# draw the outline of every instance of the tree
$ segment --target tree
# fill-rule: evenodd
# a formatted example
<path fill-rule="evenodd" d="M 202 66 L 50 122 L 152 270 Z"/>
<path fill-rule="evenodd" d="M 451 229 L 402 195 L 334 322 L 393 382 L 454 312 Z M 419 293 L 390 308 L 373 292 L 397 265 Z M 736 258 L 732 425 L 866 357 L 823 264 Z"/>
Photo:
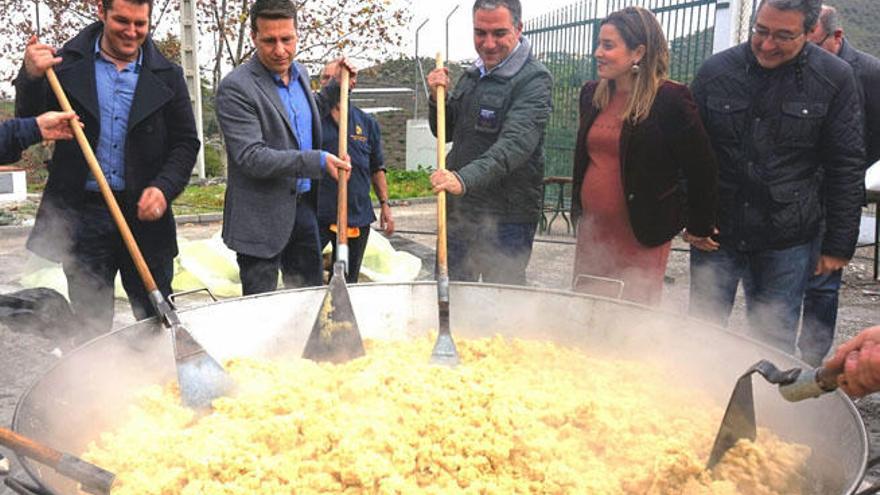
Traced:
<path fill-rule="evenodd" d="M 299 42 L 297 60 L 313 67 L 335 55 L 344 53 L 362 60 L 374 61 L 399 51 L 410 16 L 406 6 L 396 6 L 392 0 L 294 0 L 298 11 Z M 246 60 L 252 52 L 248 12 L 253 0 L 198 0 L 198 24 L 201 45 L 209 44 L 211 57 L 201 70 L 210 72 L 214 88 L 226 71 Z M 0 49 L 13 64 L 0 68 L 0 78 L 10 82 L 17 72 L 29 33 L 35 33 L 34 0 L 0 0 L 0 12 L 7 12 L 0 20 Z M 41 41 L 60 46 L 86 25 L 96 20 L 96 0 L 40 0 Z M 161 46 L 173 56 L 179 20 L 180 0 L 154 0 L 151 30 Z"/>
<path fill-rule="evenodd" d="M 411 17 L 407 9 L 401 6 L 396 6 L 389 0 L 294 0 L 298 13 L 298 27 L 299 37 L 297 60 L 313 68 L 333 57 L 340 54 L 373 62 L 397 53 L 403 42 L 403 35 Z M 204 39 L 210 37 L 214 46 L 211 64 L 212 84 L 216 86 L 223 74 L 225 68 L 235 67 L 247 59 L 254 51 L 250 38 L 250 20 L 248 14 L 253 0 L 199 0 L 199 25 Z"/>
<path fill-rule="evenodd" d="M 0 67 L 0 80 L 11 81 L 19 70 L 26 43 L 31 34 L 37 34 L 37 0 L 0 0 L 0 12 L 7 13 L 0 17 L 0 51 L 6 60 L 14 63 Z M 97 20 L 97 0 L 39 0 L 39 13 L 40 41 L 59 47 L 84 27 Z M 163 33 L 168 41 L 169 26 L 178 21 L 179 0 L 154 0 L 151 31 L 155 33 Z"/>

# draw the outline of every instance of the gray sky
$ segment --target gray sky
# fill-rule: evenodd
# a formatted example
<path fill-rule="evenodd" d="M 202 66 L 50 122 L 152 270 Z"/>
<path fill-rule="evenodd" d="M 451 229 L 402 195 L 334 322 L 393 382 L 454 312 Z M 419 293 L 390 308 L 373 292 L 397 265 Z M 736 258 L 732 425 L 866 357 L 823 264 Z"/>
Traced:
<path fill-rule="evenodd" d="M 446 16 L 459 4 L 458 10 L 451 16 L 449 24 L 449 44 L 450 58 L 454 60 L 473 59 L 477 57 L 473 47 L 471 12 L 473 1 L 447 0 L 404 0 L 410 2 L 413 19 L 410 31 L 410 46 L 405 49 L 405 55 L 413 56 L 415 30 L 422 21 L 429 19 L 419 35 L 419 55 L 434 57 L 437 51 L 445 51 L 445 28 Z M 523 20 L 526 21 L 545 13 L 578 2 L 578 0 L 521 0 L 523 11 Z"/>

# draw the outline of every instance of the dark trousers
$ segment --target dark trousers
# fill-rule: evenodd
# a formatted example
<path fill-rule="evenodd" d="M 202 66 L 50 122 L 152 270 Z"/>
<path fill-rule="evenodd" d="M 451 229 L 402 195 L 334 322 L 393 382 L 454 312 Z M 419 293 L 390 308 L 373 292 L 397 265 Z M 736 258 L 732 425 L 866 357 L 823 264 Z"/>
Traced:
<path fill-rule="evenodd" d="M 319 243 L 319 233 L 315 210 L 309 201 L 302 201 L 297 204 L 295 223 L 289 240 L 280 253 L 270 258 L 261 258 L 238 253 L 237 260 L 239 267 L 243 295 L 249 295 L 270 292 L 277 289 L 279 267 L 282 274 L 282 279 L 285 289 L 318 286 L 323 283 L 322 272 L 322 262 Z"/>
<path fill-rule="evenodd" d="M 718 251 L 707 252 L 692 248 L 690 254 L 690 269 L 691 275 L 689 312 L 693 316 L 719 325 L 726 326 L 736 295 L 738 284 L 742 279 L 746 300 L 746 309 L 750 332 L 754 337 L 790 354 L 794 353 L 802 300 L 806 286 L 809 267 L 815 266 L 815 244 L 818 240 L 784 249 L 744 252 L 722 246 Z"/>
<path fill-rule="evenodd" d="M 357 283 L 363 258 L 367 245 L 370 232 L 370 226 L 360 227 L 360 233 L 358 237 L 349 237 L 347 240 L 349 250 L 348 271 L 345 278 L 347 283 Z M 337 237 L 335 232 L 331 231 L 329 225 L 323 225 L 320 229 L 320 241 L 322 251 L 328 242 L 332 243 L 333 255 L 332 260 L 335 262 L 337 254 L 336 251 L 336 243 Z M 331 264 L 331 276 L 332 274 L 332 262 Z"/>
<path fill-rule="evenodd" d="M 63 262 L 63 269 L 66 277 L 72 310 L 85 330 L 83 337 L 96 336 L 111 330 L 114 311 L 114 280 L 118 270 L 135 318 L 141 320 L 155 315 L 155 311 L 129 253 L 106 206 L 99 201 L 88 201 L 83 208 L 73 233 L 73 245 L 71 257 Z M 166 297 L 170 294 L 173 275 L 173 257 L 144 252 L 144 257 L 160 291 Z"/>
<path fill-rule="evenodd" d="M 531 254 L 537 223 L 497 223 L 485 218 L 483 221 L 448 221 L 448 260 L 450 280 L 461 281 L 479 281 L 515 285 L 526 285 L 526 270 Z"/>

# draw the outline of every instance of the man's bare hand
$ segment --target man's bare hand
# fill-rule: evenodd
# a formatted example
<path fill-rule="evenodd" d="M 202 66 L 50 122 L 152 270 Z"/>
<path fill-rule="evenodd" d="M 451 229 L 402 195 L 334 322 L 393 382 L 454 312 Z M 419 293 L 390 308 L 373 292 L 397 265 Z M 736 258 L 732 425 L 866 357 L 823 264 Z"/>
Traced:
<path fill-rule="evenodd" d="M 718 250 L 720 246 L 720 244 L 710 237 L 712 236 L 701 237 L 690 234 L 686 229 L 682 235 L 683 240 L 700 250 L 710 252 Z M 717 235 L 719 232 L 717 228 L 713 228 L 713 235 Z"/>
<path fill-rule="evenodd" d="M 335 181 L 339 181 L 339 171 L 351 171 L 350 158 L 348 155 L 341 157 L 328 153 L 326 155 L 326 171 Z"/>
<path fill-rule="evenodd" d="M 380 220 L 380 227 L 386 235 L 391 235 L 394 233 L 395 227 L 394 219 L 393 218 L 390 205 L 386 202 L 381 205 Z"/>
<path fill-rule="evenodd" d="M 62 61 L 61 57 L 55 56 L 55 48 L 46 44 L 39 43 L 36 36 L 32 35 L 29 39 L 26 46 L 24 61 L 25 69 L 28 76 L 33 79 L 38 79 L 44 77 L 48 69 L 56 65 Z"/>
<path fill-rule="evenodd" d="M 457 175 L 448 170 L 442 169 L 444 170 L 437 170 L 431 174 L 430 179 L 434 194 L 444 191 L 457 196 L 463 194 L 463 186 Z"/>
<path fill-rule="evenodd" d="M 36 122 L 40 131 L 42 139 L 47 141 L 58 140 L 65 140 L 73 138 L 73 131 L 70 125 L 70 121 L 75 121 L 76 125 L 83 126 L 73 111 L 67 112 L 60 112 L 50 111 L 42 114 L 36 117 Z"/>
<path fill-rule="evenodd" d="M 156 187 L 147 187 L 143 192 L 138 204 L 138 219 L 142 221 L 155 221 L 161 218 L 164 214 L 167 208 L 167 204 L 166 199 L 161 190 Z"/>
<path fill-rule="evenodd" d="M 824 365 L 827 369 L 832 370 L 843 368 L 843 373 L 838 378 L 838 384 L 849 395 L 853 397 L 860 397 L 873 392 L 880 391 L 880 326 L 875 326 L 863 330 L 856 336 L 845 342 L 838 347 L 833 357 L 826 361 Z"/>
<path fill-rule="evenodd" d="M 427 77 L 427 82 L 430 88 L 432 100 L 436 101 L 437 88 L 442 86 L 448 89 L 449 85 L 448 68 L 444 67 L 442 68 L 436 68 L 429 73 Z"/>
<path fill-rule="evenodd" d="M 819 259 L 813 275 L 830 274 L 845 267 L 849 263 L 849 259 L 826 255 L 821 255 Z"/>

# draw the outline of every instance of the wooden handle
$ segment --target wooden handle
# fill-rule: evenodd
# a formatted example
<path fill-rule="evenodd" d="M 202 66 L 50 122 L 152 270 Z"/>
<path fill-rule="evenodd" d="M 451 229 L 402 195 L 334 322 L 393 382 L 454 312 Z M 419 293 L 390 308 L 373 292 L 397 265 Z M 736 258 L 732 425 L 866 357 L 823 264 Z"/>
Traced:
<path fill-rule="evenodd" d="M 62 457 L 62 453 L 51 448 L 42 445 L 34 441 L 5 428 L 0 428 L 0 444 L 19 454 L 35 460 L 54 468 L 56 469 Z"/>
<path fill-rule="evenodd" d="M 443 278 L 448 278 L 447 248 L 446 196 L 446 191 L 439 191 L 437 199 L 437 222 L 438 226 L 437 249 L 438 277 Z M 437 124 L 436 128 L 437 144 L 437 170 L 446 170 L 446 159 L 445 147 L 446 137 L 446 119 L 445 110 L 446 88 L 439 85 L 436 90 L 436 96 Z M 436 58 L 436 68 L 443 68 L 444 64 L 442 53 L 438 52 Z"/>
<path fill-rule="evenodd" d="M 339 156 L 342 157 L 347 154 L 348 133 L 349 95 L 350 74 L 348 69 L 340 63 L 340 67 L 342 71 L 342 79 L 340 89 L 338 133 L 338 148 Z M 348 172 L 340 170 L 338 176 L 337 219 L 337 245 L 346 245 L 348 236 L 347 227 L 347 202 Z"/>
<path fill-rule="evenodd" d="M 72 119 L 70 123 L 74 135 L 82 151 L 90 170 L 98 185 L 101 193 L 107 204 L 108 208 L 137 269 L 148 293 L 157 290 L 157 285 L 149 270 L 140 250 L 112 192 L 95 155 L 80 125 Z M 73 110 L 54 71 L 51 67 L 47 70 L 46 77 L 63 111 L 73 111 Z"/>

